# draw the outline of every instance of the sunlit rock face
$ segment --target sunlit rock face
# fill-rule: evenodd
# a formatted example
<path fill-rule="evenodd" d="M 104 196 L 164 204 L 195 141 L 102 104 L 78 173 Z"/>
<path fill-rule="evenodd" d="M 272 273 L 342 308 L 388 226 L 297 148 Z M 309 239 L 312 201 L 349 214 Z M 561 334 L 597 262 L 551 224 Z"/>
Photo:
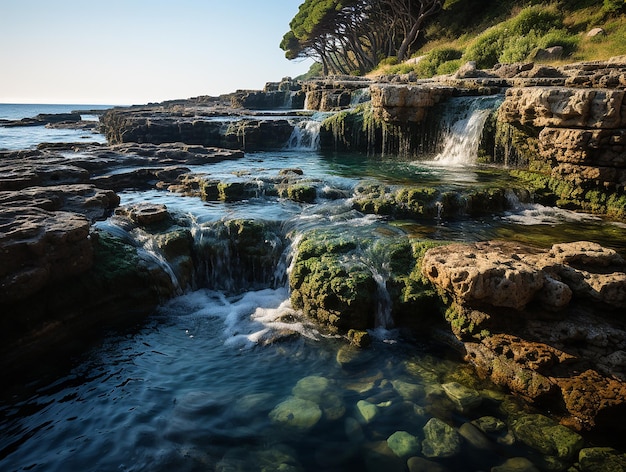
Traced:
<path fill-rule="evenodd" d="M 436 287 L 452 299 L 445 316 L 457 338 L 463 341 L 467 360 L 472 363 L 480 374 L 528 399 L 562 406 L 569 416 L 564 422 L 577 428 L 621 428 L 616 418 L 626 410 L 626 363 L 620 354 L 626 347 L 626 333 L 615 317 L 626 305 L 626 265 L 622 257 L 614 251 L 589 242 L 555 244 L 549 251 L 501 242 L 445 245 L 428 250 L 422 262 L 422 272 Z"/>

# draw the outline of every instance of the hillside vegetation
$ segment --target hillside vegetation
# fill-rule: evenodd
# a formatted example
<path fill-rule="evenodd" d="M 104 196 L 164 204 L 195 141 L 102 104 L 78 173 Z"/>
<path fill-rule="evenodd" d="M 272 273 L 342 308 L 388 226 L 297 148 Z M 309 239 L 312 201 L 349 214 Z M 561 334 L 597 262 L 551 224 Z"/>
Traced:
<path fill-rule="evenodd" d="M 454 72 L 459 66 L 467 61 L 475 61 L 479 68 L 489 68 L 498 63 L 529 61 L 548 63 L 560 63 L 608 59 L 613 56 L 626 54 L 626 2 L 622 0 L 616 1 L 580 0 L 558 2 L 473 0 L 447 0 L 443 10 L 425 29 L 420 48 L 412 56 L 424 57 L 416 64 L 394 64 L 394 58 L 383 60 L 376 73 L 404 73 L 413 71 L 420 77 L 427 77 Z M 548 58 L 540 56 L 540 50 L 560 45 L 564 50 L 560 58 Z M 604 32 L 592 37 L 586 36 L 593 28 L 601 28 Z"/>
<path fill-rule="evenodd" d="M 506 63 L 530 61 L 553 64 L 607 59 L 614 56 L 626 54 L 626 0 L 557 0 L 546 2 L 527 0 L 444 0 L 436 13 L 423 20 L 416 40 L 410 44 L 410 60 L 405 55 L 401 62 L 391 48 L 388 54 L 378 53 L 377 58 L 369 69 L 349 70 L 351 74 L 360 75 L 371 73 L 375 75 L 414 72 L 421 78 L 452 73 L 467 61 L 475 61 L 479 68 L 489 68 L 498 63 Z M 563 52 L 557 57 L 547 56 L 541 51 L 559 45 Z M 346 5 L 356 3 L 344 0 L 331 2 L 345 13 Z M 315 64 L 308 75 L 318 75 L 324 72 L 321 65 Z M 367 39 L 361 39 L 360 49 L 367 51 L 369 46 Z M 373 15 L 362 22 L 367 24 L 376 23 L 378 17 Z M 587 34 L 594 28 L 601 28 L 602 32 L 592 37 Z M 420 4 L 414 0 L 398 0 L 394 3 Z M 299 57 L 307 56 L 306 48 L 298 49 Z M 309 5 L 325 0 L 307 0 L 302 6 Z M 325 73 L 339 73 L 326 68 Z M 308 56 L 317 59 L 314 53 Z M 298 20 L 302 22 L 302 11 Z"/>

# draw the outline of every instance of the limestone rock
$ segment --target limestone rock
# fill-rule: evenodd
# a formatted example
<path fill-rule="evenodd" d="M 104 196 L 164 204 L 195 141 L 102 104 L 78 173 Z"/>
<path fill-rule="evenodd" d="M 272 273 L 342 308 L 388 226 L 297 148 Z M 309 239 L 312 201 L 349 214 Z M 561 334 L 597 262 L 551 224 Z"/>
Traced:
<path fill-rule="evenodd" d="M 586 35 L 587 37 L 592 38 L 597 36 L 601 36 L 605 34 L 605 30 L 604 29 L 599 27 L 595 27 L 588 31 Z"/>
<path fill-rule="evenodd" d="M 539 127 L 549 127 L 572 128 L 580 127 L 602 129 L 618 128 L 626 126 L 626 121 L 621 118 L 621 110 L 624 99 L 624 90 L 594 89 L 585 89 L 558 87 L 520 87 L 507 90 L 505 100 L 499 110 L 499 119 L 506 122 Z"/>
<path fill-rule="evenodd" d="M 402 85 L 378 84 L 370 86 L 372 105 L 376 116 L 385 121 L 390 122 L 404 121 L 413 122 L 421 122 L 426 116 L 427 111 L 444 98 L 450 96 L 453 88 L 440 86 L 424 86 Z"/>
<path fill-rule="evenodd" d="M 432 283 L 449 293 L 459 304 L 485 304 L 494 306 L 521 309 L 534 298 L 537 291 L 543 287 L 544 279 L 542 272 L 511 254 L 506 254 L 500 245 L 488 243 L 476 243 L 472 244 L 453 244 L 429 250 L 422 261 L 422 272 Z"/>

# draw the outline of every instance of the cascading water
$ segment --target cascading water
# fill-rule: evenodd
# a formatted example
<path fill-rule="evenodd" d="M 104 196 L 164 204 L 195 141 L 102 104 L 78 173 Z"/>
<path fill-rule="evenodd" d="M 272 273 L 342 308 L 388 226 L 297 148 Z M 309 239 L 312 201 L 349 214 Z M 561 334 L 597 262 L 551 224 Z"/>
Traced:
<path fill-rule="evenodd" d="M 311 120 L 304 120 L 297 123 L 294 127 L 285 149 L 289 150 L 310 151 L 314 151 L 320 149 L 320 135 L 321 121 L 313 119 Z"/>
<path fill-rule="evenodd" d="M 502 102 L 502 96 L 487 96 L 483 97 L 460 97 L 449 100 L 441 125 L 442 133 L 441 151 L 433 158 L 437 164 L 448 166 L 462 166 L 475 165 L 485 123 L 490 115 Z"/>

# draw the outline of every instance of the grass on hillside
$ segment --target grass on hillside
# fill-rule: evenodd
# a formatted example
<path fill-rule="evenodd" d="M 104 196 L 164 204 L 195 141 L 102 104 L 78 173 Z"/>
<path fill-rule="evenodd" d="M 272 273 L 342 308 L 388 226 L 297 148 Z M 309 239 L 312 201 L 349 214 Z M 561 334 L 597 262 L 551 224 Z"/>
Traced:
<path fill-rule="evenodd" d="M 604 60 L 614 56 L 626 54 L 626 0 L 575 0 L 556 2 L 546 2 L 510 0 L 447 0 L 445 9 L 426 30 L 420 48 L 412 57 L 424 57 L 416 64 L 407 63 L 397 64 L 392 57 L 383 61 L 371 75 L 406 73 L 413 72 L 419 77 L 423 78 L 452 73 L 468 60 L 476 61 L 478 68 L 489 68 L 498 63 L 506 63 L 530 61 L 555 64 L 581 61 Z M 564 54 L 559 60 L 547 61 L 536 57 L 538 51 L 553 46 L 563 46 Z M 587 32 L 596 27 L 602 28 L 606 34 L 590 38 L 586 36 Z"/>

